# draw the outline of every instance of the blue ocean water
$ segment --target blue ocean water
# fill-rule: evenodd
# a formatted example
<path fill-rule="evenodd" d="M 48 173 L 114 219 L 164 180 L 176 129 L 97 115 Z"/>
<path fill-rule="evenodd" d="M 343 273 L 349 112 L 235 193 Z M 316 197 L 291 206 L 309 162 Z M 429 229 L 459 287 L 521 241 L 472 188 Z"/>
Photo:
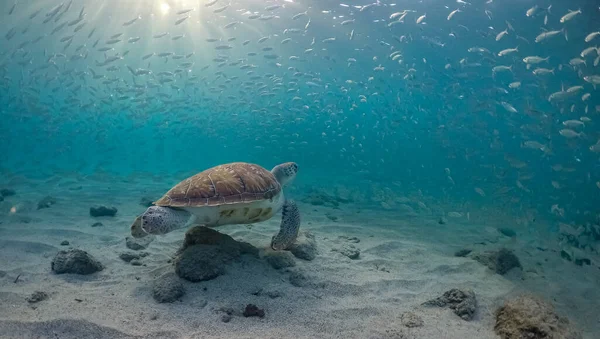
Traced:
<path fill-rule="evenodd" d="M 8 0 L 0 2 L 0 167 L 5 176 L 35 179 L 104 174 L 124 180 L 133 177 L 165 177 L 164 187 L 214 165 L 237 161 L 257 163 L 268 169 L 287 161 L 295 161 L 302 169 L 295 183 L 300 187 L 317 187 L 326 191 L 340 185 L 365 194 L 360 204 L 374 208 L 393 208 L 394 204 L 375 197 L 373 191 L 392 191 L 398 196 L 419 192 L 435 201 L 501 209 L 520 218 L 527 210 L 548 222 L 527 224 L 554 235 L 557 242 L 597 256 L 600 232 L 592 227 L 600 222 L 600 65 L 600 26 L 600 7 L 593 1 L 508 0 L 438 1 L 300 1 L 219 0 L 214 3 L 185 0 L 120 1 Z M 560 233 L 565 228 L 582 229 L 587 242 Z"/>

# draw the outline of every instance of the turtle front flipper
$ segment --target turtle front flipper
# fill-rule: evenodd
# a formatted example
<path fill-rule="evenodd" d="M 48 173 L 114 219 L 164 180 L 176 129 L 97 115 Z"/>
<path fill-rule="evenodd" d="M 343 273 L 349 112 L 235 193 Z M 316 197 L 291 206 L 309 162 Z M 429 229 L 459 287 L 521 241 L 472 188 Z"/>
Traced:
<path fill-rule="evenodd" d="M 168 207 L 152 206 L 147 209 L 145 213 L 140 216 L 141 220 L 141 229 L 146 233 L 156 235 L 165 234 L 177 229 L 185 227 L 191 224 L 191 223 L 195 218 L 188 211 Z"/>
<path fill-rule="evenodd" d="M 280 226 L 280 231 L 272 238 L 271 247 L 274 250 L 283 250 L 289 248 L 296 240 L 301 222 L 299 210 L 294 200 L 286 200 L 282 210 L 282 218 Z"/>

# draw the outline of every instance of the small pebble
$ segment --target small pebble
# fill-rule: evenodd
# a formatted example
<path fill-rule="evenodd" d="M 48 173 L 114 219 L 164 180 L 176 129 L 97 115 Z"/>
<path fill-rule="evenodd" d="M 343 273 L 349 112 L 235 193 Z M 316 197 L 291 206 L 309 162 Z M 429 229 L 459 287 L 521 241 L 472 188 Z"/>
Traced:
<path fill-rule="evenodd" d="M 91 227 L 101 227 L 104 225 L 100 222 L 97 222 L 93 224 L 92 223 Z"/>
<path fill-rule="evenodd" d="M 61 242 L 60 245 L 63 246 L 68 246 L 70 244 L 69 241 L 65 240 Z"/>
<path fill-rule="evenodd" d="M 225 323 L 231 322 L 230 321 L 232 317 L 232 316 L 228 314 L 223 314 L 221 317 L 221 321 Z"/>

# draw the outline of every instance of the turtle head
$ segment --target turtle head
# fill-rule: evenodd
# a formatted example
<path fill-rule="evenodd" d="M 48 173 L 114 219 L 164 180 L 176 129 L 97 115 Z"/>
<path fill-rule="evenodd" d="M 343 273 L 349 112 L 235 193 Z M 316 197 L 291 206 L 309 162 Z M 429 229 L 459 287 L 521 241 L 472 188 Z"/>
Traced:
<path fill-rule="evenodd" d="M 191 214 L 184 210 L 167 207 L 155 206 L 151 206 L 139 217 L 140 221 L 140 227 L 142 231 L 148 234 L 159 235 L 168 233 L 172 231 L 189 225 Z M 133 225 L 132 227 L 132 235 L 133 233 Z"/>
<path fill-rule="evenodd" d="M 271 172 L 282 186 L 289 184 L 295 177 L 298 171 L 298 165 L 294 162 L 288 162 L 275 166 L 271 171 Z"/>
<path fill-rule="evenodd" d="M 137 217 L 136 218 L 130 227 L 131 229 L 131 235 L 135 238 L 141 238 L 147 236 L 148 234 L 142 229 L 141 224 L 141 215 Z"/>

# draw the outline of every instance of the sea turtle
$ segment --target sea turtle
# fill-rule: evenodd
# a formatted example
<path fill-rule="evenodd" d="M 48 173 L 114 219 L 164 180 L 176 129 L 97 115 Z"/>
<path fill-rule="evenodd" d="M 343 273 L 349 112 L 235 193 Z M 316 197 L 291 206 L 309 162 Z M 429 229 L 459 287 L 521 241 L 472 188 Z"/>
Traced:
<path fill-rule="evenodd" d="M 131 235 L 139 239 L 149 234 L 164 234 L 180 228 L 196 225 L 211 227 L 229 224 L 241 224 L 254 223 L 270 219 L 273 215 L 282 209 L 282 218 L 279 232 L 271 239 L 271 247 L 275 250 L 287 249 L 296 240 L 300 223 L 299 209 L 294 201 L 285 199 L 282 187 L 293 180 L 298 170 L 298 165 L 292 161 L 275 166 L 270 172 L 257 164 L 238 162 L 213 167 L 186 179 L 173 187 L 142 214 L 136 218 L 131 227 Z"/>

